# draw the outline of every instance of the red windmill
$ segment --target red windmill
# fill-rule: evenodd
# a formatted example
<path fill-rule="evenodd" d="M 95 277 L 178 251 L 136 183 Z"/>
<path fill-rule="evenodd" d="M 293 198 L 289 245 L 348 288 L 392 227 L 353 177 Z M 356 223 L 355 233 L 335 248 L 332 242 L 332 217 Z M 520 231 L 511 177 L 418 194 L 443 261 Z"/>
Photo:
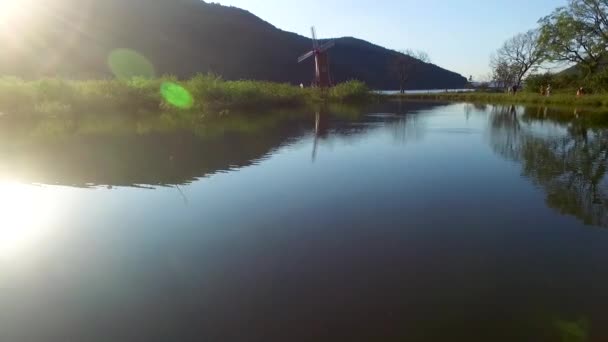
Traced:
<path fill-rule="evenodd" d="M 335 41 L 330 41 L 320 46 L 316 35 L 316 31 L 314 27 L 311 28 L 312 34 L 313 49 L 299 58 L 298 63 L 302 62 L 313 56 L 315 57 L 315 75 L 313 83 L 313 86 L 324 88 L 330 87 L 332 84 L 329 65 L 329 60 L 327 51 L 335 45 Z"/>

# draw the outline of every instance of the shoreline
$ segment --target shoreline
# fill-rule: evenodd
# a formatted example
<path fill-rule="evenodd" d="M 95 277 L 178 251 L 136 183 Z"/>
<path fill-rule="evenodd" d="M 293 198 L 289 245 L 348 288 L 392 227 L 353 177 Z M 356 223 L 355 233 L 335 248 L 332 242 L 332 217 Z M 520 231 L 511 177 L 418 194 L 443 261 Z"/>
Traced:
<path fill-rule="evenodd" d="M 437 101 L 460 102 L 487 103 L 487 104 L 496 103 L 539 105 L 576 106 L 582 106 L 608 109 L 608 94 L 592 94 L 579 97 L 570 94 L 558 93 L 548 97 L 533 93 L 523 92 L 514 95 L 503 93 L 473 92 L 461 92 L 459 93 L 436 93 L 414 94 L 397 94 L 383 95 L 383 97 L 388 99 L 409 100 L 426 100 Z"/>

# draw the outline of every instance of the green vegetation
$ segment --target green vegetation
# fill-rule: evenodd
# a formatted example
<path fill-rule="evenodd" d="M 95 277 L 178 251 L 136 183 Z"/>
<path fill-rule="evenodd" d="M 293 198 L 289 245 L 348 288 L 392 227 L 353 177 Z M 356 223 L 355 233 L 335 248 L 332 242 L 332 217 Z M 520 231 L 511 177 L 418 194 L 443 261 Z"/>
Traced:
<path fill-rule="evenodd" d="M 550 14 L 540 20 L 538 27 L 509 39 L 494 55 L 491 62 L 492 72 L 492 82 L 498 89 L 506 89 L 513 86 L 520 88 L 524 79 L 526 90 L 539 93 L 550 84 L 552 92 L 558 91 L 575 94 L 581 86 L 586 94 L 595 94 L 608 93 L 608 71 L 606 67 L 608 60 L 608 0 L 568 0 L 567 5 L 556 9 Z M 544 68 L 551 69 L 557 67 L 571 67 L 558 73 L 538 73 Z M 562 98 L 559 103 L 567 100 Z"/>
<path fill-rule="evenodd" d="M 515 95 L 504 93 L 476 92 L 469 92 L 467 93 L 450 93 L 391 95 L 391 98 L 414 100 L 460 101 L 465 102 L 495 103 L 516 104 L 524 104 L 555 105 L 560 106 L 562 105 L 588 107 L 608 107 L 608 94 L 597 94 L 578 97 L 573 93 L 558 93 L 547 97 L 536 93 L 528 92 L 521 92 Z"/>
<path fill-rule="evenodd" d="M 532 92 L 539 92 L 540 87 L 549 84 L 555 89 L 557 89 L 561 92 L 567 92 L 571 94 L 576 94 L 577 90 L 582 87 L 584 90 L 585 94 L 608 94 L 608 69 L 603 69 L 592 74 L 587 77 L 581 77 L 577 72 L 566 72 L 555 74 L 547 73 L 543 74 L 533 75 L 527 78 L 525 90 Z"/>
<path fill-rule="evenodd" d="M 569 321 L 557 320 L 555 323 L 556 330 L 558 331 L 562 341 L 567 342 L 584 342 L 589 340 L 589 323 L 587 319 L 582 318 L 577 321 Z"/>
<path fill-rule="evenodd" d="M 199 113 L 224 113 L 229 110 L 247 109 L 252 108 L 257 109 L 307 105 L 325 102 L 352 102 L 365 100 L 371 95 L 366 85 L 358 81 L 352 81 L 341 84 L 325 92 L 321 89 L 309 88 L 302 89 L 293 85 L 256 81 L 226 81 L 214 75 L 198 75 L 188 81 L 178 81 L 174 76 L 155 79 L 133 78 L 126 80 L 100 80 L 78 81 L 55 79 L 47 79 L 28 81 L 15 78 L 0 78 L 0 111 L 4 114 L 41 114 L 54 115 L 68 113 L 78 113 L 94 111 L 98 113 L 118 111 L 122 112 L 163 111 L 178 109 Z"/>

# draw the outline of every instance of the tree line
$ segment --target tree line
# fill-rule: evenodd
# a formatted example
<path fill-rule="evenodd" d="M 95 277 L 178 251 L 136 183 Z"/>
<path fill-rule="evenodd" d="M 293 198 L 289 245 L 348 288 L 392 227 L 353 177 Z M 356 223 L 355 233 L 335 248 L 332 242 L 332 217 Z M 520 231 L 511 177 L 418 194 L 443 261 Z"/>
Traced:
<path fill-rule="evenodd" d="M 560 7 L 547 16 L 539 20 L 538 27 L 516 35 L 505 42 L 492 56 L 490 64 L 492 72 L 491 78 L 496 87 L 504 88 L 514 86 L 521 87 L 524 82 L 533 90 L 538 86 L 552 82 L 558 83 L 556 87 L 579 87 L 584 85 L 596 91 L 608 91 L 608 73 L 604 72 L 608 48 L 608 0 L 569 0 L 566 6 Z M 555 74 L 547 71 L 556 66 L 561 67 L 572 67 L 565 72 Z"/>

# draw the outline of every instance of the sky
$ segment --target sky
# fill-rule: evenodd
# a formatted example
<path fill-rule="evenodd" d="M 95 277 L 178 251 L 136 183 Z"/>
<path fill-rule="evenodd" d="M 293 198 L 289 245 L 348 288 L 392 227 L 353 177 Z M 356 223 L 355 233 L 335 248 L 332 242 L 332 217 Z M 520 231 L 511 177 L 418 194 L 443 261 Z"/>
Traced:
<path fill-rule="evenodd" d="M 566 4 L 566 0 L 362 0 L 309 0 L 296 2 L 292 0 L 212 0 L 223 4 L 242 8 L 249 11 L 283 30 L 310 36 L 310 26 L 315 25 L 320 38 L 333 38 L 347 36 L 354 36 L 391 49 L 399 50 L 410 49 L 427 51 L 433 63 L 466 76 L 472 75 L 476 80 L 484 80 L 490 72 L 489 63 L 490 55 L 500 47 L 504 41 L 518 33 L 537 27 L 538 20 L 549 14 L 556 8 Z"/>

